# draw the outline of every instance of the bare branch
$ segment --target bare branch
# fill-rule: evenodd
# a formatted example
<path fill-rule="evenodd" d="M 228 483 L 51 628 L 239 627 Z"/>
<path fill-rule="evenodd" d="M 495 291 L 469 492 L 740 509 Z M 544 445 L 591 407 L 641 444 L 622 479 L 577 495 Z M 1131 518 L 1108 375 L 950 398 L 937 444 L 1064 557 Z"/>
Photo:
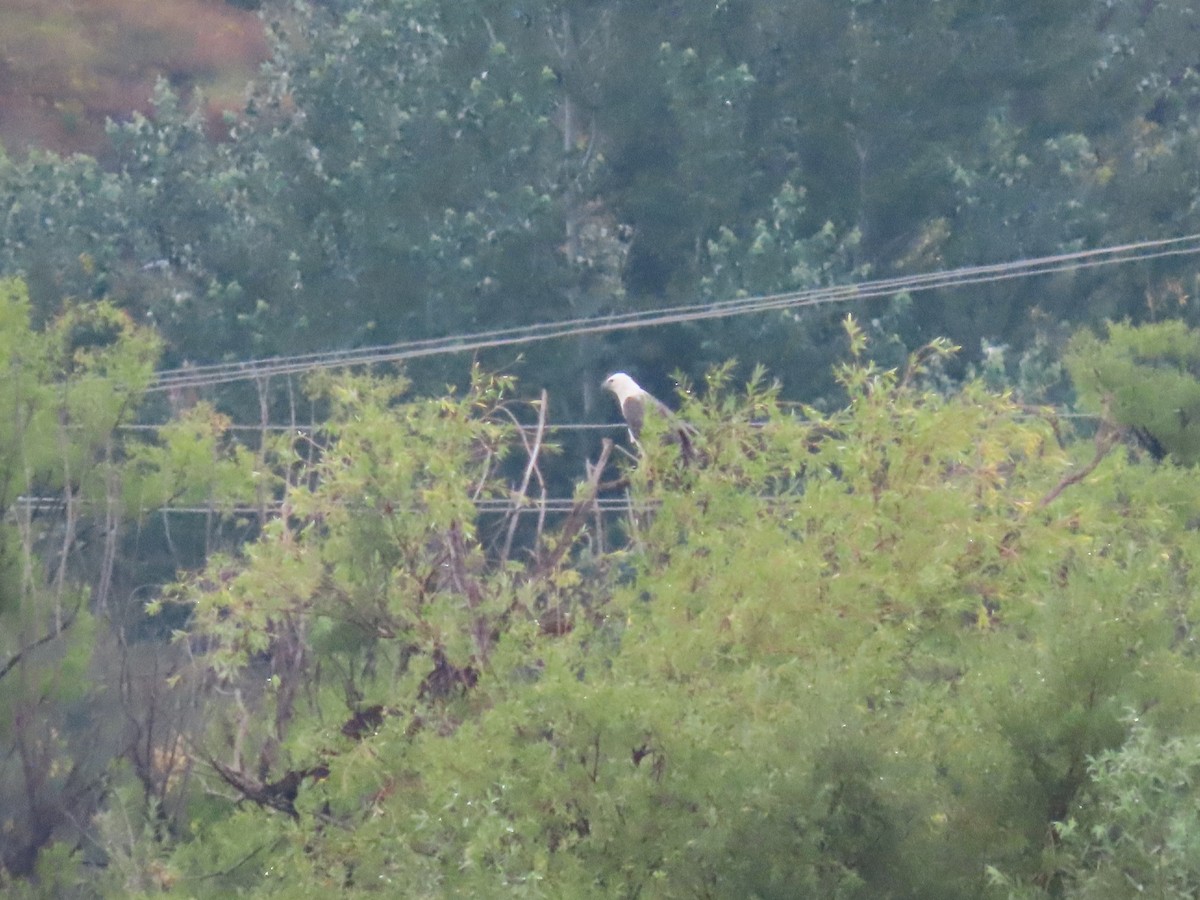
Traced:
<path fill-rule="evenodd" d="M 72 625 L 82 603 L 81 599 L 66 619 L 56 623 L 55 629 L 48 632 L 36 640 L 17 651 L 11 656 L 0 669 L 0 680 L 7 676 L 12 669 L 19 664 L 26 655 L 37 648 L 46 644 L 58 637 Z"/>
<path fill-rule="evenodd" d="M 1124 433 L 1124 429 L 1111 423 L 1106 414 L 1102 420 L 1095 437 L 1095 452 L 1093 458 L 1081 468 L 1067 475 L 1039 501 L 1038 508 L 1044 508 L 1060 496 L 1067 488 L 1080 482 L 1091 474 L 1099 465 Z"/>
<path fill-rule="evenodd" d="M 569 515 L 558 535 L 556 546 L 553 551 L 533 572 L 533 579 L 541 579 L 556 569 L 573 545 L 576 538 L 587 522 L 589 514 L 593 508 L 600 484 L 600 477 L 606 467 L 614 445 L 611 439 L 605 438 L 602 443 L 602 451 L 595 465 L 591 467 L 583 496 L 575 502 Z"/>
<path fill-rule="evenodd" d="M 120 528 L 120 511 L 119 484 L 114 459 L 112 438 L 111 433 L 105 443 L 104 457 L 105 475 L 105 509 L 103 554 L 98 584 L 95 592 L 97 609 L 106 612 L 116 558 Z"/>
<path fill-rule="evenodd" d="M 540 483 L 542 479 L 538 467 L 538 460 L 545 433 L 548 402 L 548 392 L 543 388 L 538 405 L 538 419 L 532 443 L 525 437 L 525 430 L 518 425 L 517 430 L 526 449 L 528 461 L 520 486 L 513 496 L 513 504 L 504 545 L 500 555 L 501 564 L 508 561 L 520 515 L 520 505 L 527 499 L 529 484 L 536 471 Z"/>

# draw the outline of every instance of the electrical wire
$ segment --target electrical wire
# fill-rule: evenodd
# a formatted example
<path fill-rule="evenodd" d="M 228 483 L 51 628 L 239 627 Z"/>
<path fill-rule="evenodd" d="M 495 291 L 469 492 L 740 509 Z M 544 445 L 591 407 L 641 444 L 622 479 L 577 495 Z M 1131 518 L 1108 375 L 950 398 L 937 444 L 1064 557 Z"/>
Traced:
<path fill-rule="evenodd" d="M 238 362 L 183 367 L 159 372 L 148 391 L 180 390 L 336 368 L 401 361 L 444 354 L 468 352 L 592 334 L 630 330 L 791 308 L 804 308 L 887 296 L 988 283 L 1200 253 L 1200 233 L 1182 237 L 1138 242 L 994 264 L 965 267 L 919 275 L 894 277 L 843 285 L 594 317 L 573 319 L 339 351 L 293 355 Z"/>
<path fill-rule="evenodd" d="M 474 501 L 479 514 L 567 514 L 577 508 L 577 501 L 570 497 L 540 499 L 527 498 L 521 502 L 503 498 L 486 498 Z M 143 514 L 224 515 L 252 517 L 265 513 L 276 515 L 282 512 L 285 506 L 284 501 L 270 501 L 259 506 L 243 505 L 226 506 L 216 504 L 209 506 L 196 504 L 158 507 L 140 511 Z M 32 513 L 53 513 L 62 511 L 65 505 L 63 499 L 53 496 L 22 496 L 16 498 L 13 506 Z M 596 497 L 588 505 L 602 512 L 646 511 L 657 505 L 643 502 L 635 504 L 625 498 L 612 498 Z M 393 512 L 417 513 L 418 509 L 397 509 Z M 83 506 L 103 506 L 99 501 L 89 503 L 85 501 Z"/>
<path fill-rule="evenodd" d="M 311 434 L 322 429 L 321 425 L 295 424 L 295 425 L 271 423 L 265 425 L 258 424 L 234 423 L 222 426 L 222 431 L 230 432 Z M 593 431 L 614 432 L 625 431 L 628 426 L 622 423 L 547 423 L 541 427 L 544 432 L 560 432 Z M 127 423 L 116 425 L 116 431 L 155 434 L 175 423 Z M 523 433 L 534 434 L 539 430 L 539 425 L 522 423 L 517 426 L 507 422 L 500 422 L 501 427 L 510 428 L 519 428 Z"/>
<path fill-rule="evenodd" d="M 524 423 L 514 426 L 510 423 L 500 423 L 502 428 L 517 428 L 525 434 L 536 434 L 540 429 L 545 433 L 568 432 L 593 432 L 624 433 L 629 427 L 622 422 L 608 423 L 546 423 L 542 426 Z M 308 435 L 321 430 L 321 426 L 273 424 L 235 424 L 223 426 L 223 431 L 230 432 Z M 121 424 L 116 427 L 116 431 L 150 434 L 156 434 L 175 423 L 157 423 Z M 1099 414 L 1076 412 L 1046 406 L 1046 414 L 1061 420 L 1096 420 L 1100 418 Z M 761 427 L 765 422 L 752 421 L 747 423 L 750 427 Z M 1033 413 L 1021 413 L 1018 417 L 1032 417 Z"/>

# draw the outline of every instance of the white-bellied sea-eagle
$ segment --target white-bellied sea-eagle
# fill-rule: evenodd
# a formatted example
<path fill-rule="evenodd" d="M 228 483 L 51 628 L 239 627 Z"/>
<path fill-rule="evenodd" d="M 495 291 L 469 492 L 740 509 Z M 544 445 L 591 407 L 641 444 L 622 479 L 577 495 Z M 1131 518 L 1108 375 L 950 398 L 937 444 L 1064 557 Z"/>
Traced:
<path fill-rule="evenodd" d="M 679 443 L 682 457 L 688 459 L 692 458 L 694 429 L 686 423 L 679 421 L 664 403 L 646 391 L 624 372 L 618 372 L 609 376 L 602 384 L 603 389 L 610 391 L 616 398 L 634 443 L 638 444 L 647 414 L 661 416 L 668 425 L 665 438 L 668 442 Z"/>

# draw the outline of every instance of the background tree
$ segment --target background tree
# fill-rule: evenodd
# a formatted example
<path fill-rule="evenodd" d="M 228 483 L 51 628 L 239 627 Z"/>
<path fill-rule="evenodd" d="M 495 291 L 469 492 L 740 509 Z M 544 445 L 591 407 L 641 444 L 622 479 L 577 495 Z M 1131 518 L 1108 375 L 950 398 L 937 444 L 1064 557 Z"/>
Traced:
<path fill-rule="evenodd" d="M 31 874 L 42 846 L 77 833 L 102 799 L 105 767 L 118 739 L 119 722 L 99 714 L 96 687 L 89 679 L 97 646 L 106 638 L 95 620 L 114 600 L 111 587 L 123 509 L 115 472 L 119 461 L 113 430 L 133 417 L 139 395 L 151 377 L 159 345 L 151 333 L 135 328 L 126 315 L 104 303 L 68 311 L 40 332 L 31 328 L 29 299 L 20 281 L 0 281 L 0 368 L 4 373 L 0 396 L 3 424 L 0 436 L 0 622 L 0 738 L 5 746 L 0 767 L 0 790 L 6 798 L 0 852 L 4 872 L 19 876 Z"/>
<path fill-rule="evenodd" d="M 151 112 L 112 125 L 107 163 L 42 154 L 0 159 L 0 272 L 25 274 L 31 296 L 13 302 L 8 341 L 15 358 L 3 576 L 15 580 L 9 667 L 14 743 L 6 786 L 26 785 L 7 865 L 43 876 L 29 891 L 87 890 L 73 863 L 103 864 L 106 892 L 352 892 L 386 882 L 436 893 L 937 895 L 1092 890 L 1161 862 L 1163 890 L 1188 885 L 1186 861 L 1152 854 L 1156 834 L 1184 820 L 1128 766 L 1167 767 L 1194 731 L 1192 405 L 1194 267 L 1183 257 L 865 305 L 846 367 L 831 315 L 777 313 L 535 347 L 519 363 L 527 404 L 507 376 L 512 352 L 485 353 L 475 374 L 449 356 L 415 365 L 401 383 L 379 374 L 320 382 L 303 398 L 291 382 L 155 400 L 155 419 L 180 413 L 153 441 L 107 439 L 147 382 L 144 325 L 162 329 L 168 365 L 341 348 L 773 292 L 1194 232 L 1196 142 L 1190 5 L 1180 2 L 1079 7 L 793 3 L 631 4 L 339 0 L 267 7 L 276 43 L 270 63 L 223 141 L 211 141 L 198 101 L 161 84 Z M 665 397 L 669 371 L 701 436 L 703 466 L 685 467 L 656 442 L 627 472 L 605 471 L 610 446 L 571 438 L 552 462 L 545 425 L 604 416 L 593 395 L 604 369 L 621 367 Z M 1083 404 L 1104 418 L 1087 440 L 996 391 L 1015 380 L 1025 399 L 1070 399 L 1059 356 L 1073 322 L 1180 320 L 1074 339 L 1064 360 Z M 532 499 L 555 480 L 582 484 L 562 522 Z M 35 489 L 63 496 L 55 522 L 14 501 Z M 766 364 L 783 386 L 718 367 L 729 356 Z M 1132 789 L 1154 799 L 1149 817 L 1131 816 L 1112 798 Z M 603 481 L 630 494 L 618 516 L 596 504 Z M 58 812 L 70 807 L 91 850 L 78 854 Z M 115 727 L 82 749 L 88 715 Z M 82 673 L 118 688 L 104 708 Z M 265 427 L 241 444 L 230 426 L 254 420 Z M 187 503 L 195 518 L 145 513 Z M 1095 830 L 1118 821 L 1129 843 Z M 59 790 L 64 807 L 30 800 Z"/>
<path fill-rule="evenodd" d="M 964 2 L 922 9 L 860 4 L 834 10 L 821 3 L 676 4 L 666 9 L 555 2 L 511 5 L 365 2 L 270 8 L 276 36 L 275 55 L 226 144 L 205 142 L 202 118 L 162 89 L 154 116 L 115 127 L 114 177 L 71 163 L 9 163 L 4 192 L 16 214 L 4 225 L 4 266 L 28 274 L 37 308 L 52 309 L 63 290 L 82 296 L 112 295 L 165 330 L 173 362 L 366 344 L 695 300 L 725 289 L 753 294 L 860 277 L 984 262 L 1191 232 L 1196 140 L 1187 115 L 1193 71 L 1181 44 L 1190 11 L 1184 3 L 1047 11 L 1014 1 L 983 13 Z M 989 346 L 1008 345 L 1014 370 L 1026 349 L 1060 336 L 1059 321 L 1188 314 L 1192 275 L 1176 260 L 980 289 L 969 303 L 958 293 L 922 297 L 919 312 L 879 302 L 865 317 L 880 320 L 878 350 L 895 356 L 941 333 L 968 348 L 964 363 Z M 727 356 L 768 360 L 795 393 L 812 398 L 829 390 L 826 359 L 797 363 L 828 345 L 830 319 L 800 322 L 771 313 L 730 328 L 713 323 L 532 350 L 522 367 L 530 382 L 548 385 L 561 409 L 595 415 L 594 384 L 607 367 L 633 368 L 653 388 L 684 359 L 692 377 Z M 432 391 L 462 369 L 431 363 L 410 373 Z"/>

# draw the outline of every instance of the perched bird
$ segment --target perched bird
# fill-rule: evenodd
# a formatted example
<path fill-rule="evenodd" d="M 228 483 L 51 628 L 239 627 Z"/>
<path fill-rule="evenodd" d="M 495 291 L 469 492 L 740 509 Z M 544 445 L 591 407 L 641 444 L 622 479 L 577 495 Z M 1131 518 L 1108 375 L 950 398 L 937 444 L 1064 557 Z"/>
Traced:
<path fill-rule="evenodd" d="M 693 438 L 696 432 L 691 426 L 678 420 L 666 405 L 645 390 L 628 375 L 620 371 L 609 376 L 602 384 L 603 389 L 610 391 L 616 398 L 634 443 L 638 444 L 648 410 L 653 415 L 661 416 L 669 425 L 666 441 L 680 444 L 681 455 L 686 461 L 693 457 Z"/>

